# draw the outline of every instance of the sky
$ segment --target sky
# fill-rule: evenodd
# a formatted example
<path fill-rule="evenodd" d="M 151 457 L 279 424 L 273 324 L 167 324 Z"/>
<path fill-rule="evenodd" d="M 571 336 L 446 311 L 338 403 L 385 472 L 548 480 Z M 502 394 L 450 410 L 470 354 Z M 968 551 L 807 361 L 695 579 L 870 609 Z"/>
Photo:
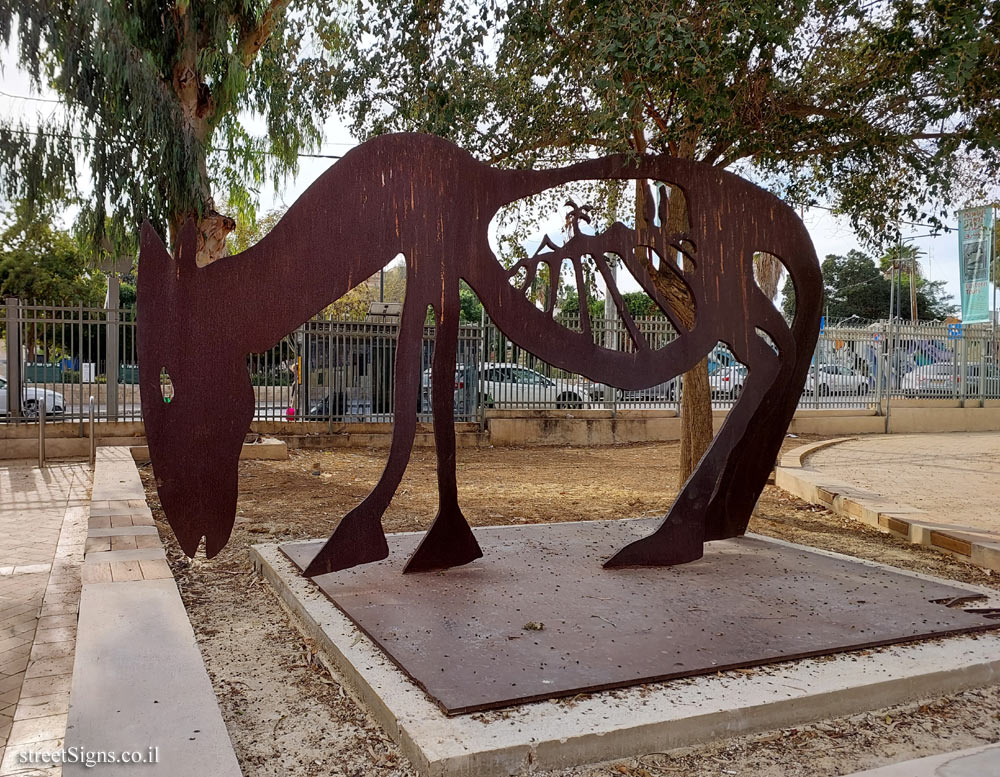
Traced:
<path fill-rule="evenodd" d="M 954 305 L 959 303 L 958 237 L 955 231 L 931 237 L 927 227 L 912 226 L 904 228 L 904 236 L 923 253 L 920 258 L 922 273 L 931 280 L 945 281 L 947 292 L 954 297 Z M 30 123 L 36 115 L 46 116 L 61 110 L 59 104 L 22 99 L 26 96 L 52 100 L 58 96 L 50 92 L 33 90 L 26 75 L 16 67 L 15 60 L 8 49 L 0 58 L 0 115 L 20 117 Z M 846 220 L 835 216 L 827 210 L 816 208 L 805 210 L 802 215 L 820 260 L 829 254 L 845 254 L 852 249 L 865 250 Z M 268 184 L 262 189 L 260 197 L 260 212 L 287 207 L 321 174 L 334 162 L 328 159 L 302 158 L 297 174 L 277 190 Z M 357 143 L 338 116 L 332 116 L 326 123 L 322 154 L 343 154 Z M 264 128 L 260 121 L 247 116 L 245 123 L 251 132 L 258 133 Z M 554 214 L 552 223 L 546 226 L 554 235 L 558 234 L 562 214 Z M 625 291 L 637 290 L 639 286 L 630 279 L 618 281 Z M 71 210 L 63 215 L 67 227 L 74 214 Z M 81 179 L 81 188 L 86 189 L 87 180 Z M 954 227 L 954 216 L 947 222 Z"/>

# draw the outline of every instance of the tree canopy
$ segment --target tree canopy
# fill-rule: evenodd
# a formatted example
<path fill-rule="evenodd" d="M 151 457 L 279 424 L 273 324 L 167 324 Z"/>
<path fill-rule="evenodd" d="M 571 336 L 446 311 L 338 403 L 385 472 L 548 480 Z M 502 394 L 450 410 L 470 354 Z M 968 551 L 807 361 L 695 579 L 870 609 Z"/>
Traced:
<path fill-rule="evenodd" d="M 630 315 L 634 318 L 646 318 L 650 317 L 665 318 L 663 313 L 649 296 L 642 291 L 622 292 L 622 299 Z M 560 315 L 577 318 L 580 314 L 580 299 L 577 291 L 569 289 L 559 304 Z M 591 319 L 603 318 L 605 314 L 605 300 L 591 294 L 588 298 L 588 306 Z"/>
<path fill-rule="evenodd" d="M 49 213 L 37 213 L 22 202 L 5 215 L 5 222 L 0 233 L 0 297 L 16 296 L 26 301 L 80 303 L 89 306 L 102 306 L 107 290 L 106 281 L 102 273 L 91 268 L 85 252 L 71 233 L 54 227 Z"/>
<path fill-rule="evenodd" d="M 0 4 L 0 35 L 6 43 L 14 42 L 19 66 L 27 71 L 36 87 L 48 86 L 58 93 L 66 109 L 31 123 L 18 118 L 0 119 L 0 194 L 35 204 L 68 196 L 82 195 L 80 228 L 96 247 L 110 241 L 116 251 L 134 239 L 138 223 L 145 217 L 173 241 L 186 218 L 199 220 L 199 262 L 220 257 L 235 220 L 220 210 L 252 221 L 258 187 L 268 179 L 277 182 L 296 169 L 298 154 L 319 147 L 322 124 L 333 101 L 326 72 L 338 37 L 331 4 L 312 0 L 226 0 L 160 2 L 112 0 L 39 1 L 15 0 Z M 246 124 L 248 116 L 262 123 L 263 133 L 254 135 Z M 81 192 L 77 180 L 88 175 L 90 192 Z M 77 159 L 85 160 L 86 169 L 79 169 Z"/>
<path fill-rule="evenodd" d="M 493 162 L 533 164 L 599 150 L 668 153 L 726 167 L 737 166 L 799 203 L 833 201 L 867 237 L 886 236 L 900 216 L 937 220 L 950 200 L 984 189 L 997 173 L 1000 129 L 1000 15 L 990 2 L 887 0 L 776 0 L 757 4 L 648 0 L 543 0 L 474 3 L 466 0 L 360 0 L 337 87 L 349 96 L 355 131 L 362 137 L 394 129 L 423 130 L 450 137 Z"/>
<path fill-rule="evenodd" d="M 828 323 L 832 325 L 853 318 L 869 321 L 888 318 L 891 282 L 887 276 L 890 265 L 895 257 L 890 253 L 877 261 L 869 255 L 853 249 L 845 256 L 831 254 L 826 256 L 821 266 L 824 281 L 825 309 Z M 945 290 L 945 281 L 927 281 L 917 273 L 916 280 L 917 312 L 919 320 L 942 320 L 957 310 Z M 910 272 L 902 270 L 900 279 L 902 291 L 901 311 L 904 319 L 909 319 Z M 791 284 L 786 283 L 783 289 L 782 306 L 787 317 L 794 314 L 795 297 Z M 908 262 L 903 262 L 903 268 L 908 268 Z"/>

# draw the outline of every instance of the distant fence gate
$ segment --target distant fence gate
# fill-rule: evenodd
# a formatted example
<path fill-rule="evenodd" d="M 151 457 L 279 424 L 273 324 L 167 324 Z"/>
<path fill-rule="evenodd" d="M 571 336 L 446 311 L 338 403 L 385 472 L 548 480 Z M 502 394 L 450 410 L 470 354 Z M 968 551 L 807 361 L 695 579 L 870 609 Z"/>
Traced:
<path fill-rule="evenodd" d="M 35 422 L 42 400 L 51 419 L 84 423 L 90 397 L 94 396 L 99 420 L 141 420 L 134 310 L 85 307 L 81 305 L 30 303 L 7 297 L 0 318 L 5 353 L 0 354 L 0 423 Z M 891 398 L 929 398 L 972 401 L 1000 398 L 1000 370 L 997 366 L 997 331 L 990 325 L 965 326 L 935 322 L 883 322 L 829 326 L 821 332 L 799 408 L 883 409 Z M 248 357 L 248 372 L 256 397 L 256 420 L 319 421 L 330 425 L 354 422 L 391 422 L 394 410 L 393 396 L 397 324 L 390 321 L 345 321 L 316 316 L 265 352 Z M 642 391 L 622 391 L 558 369 L 519 348 L 488 321 L 461 326 L 455 369 L 454 398 L 456 421 L 482 423 L 486 409 L 678 409 L 684 382 L 680 377 Z M 738 400 L 747 371 L 721 342 L 707 357 L 713 407 L 726 409 Z M 420 420 L 430 420 L 434 326 L 424 328 L 419 405 Z M 607 348 L 633 347 L 620 321 L 594 318 L 590 327 L 593 338 Z M 639 328 L 654 348 L 663 347 L 676 336 L 667 318 L 637 319 Z M 563 316 L 561 323 L 581 332 L 579 319 Z"/>

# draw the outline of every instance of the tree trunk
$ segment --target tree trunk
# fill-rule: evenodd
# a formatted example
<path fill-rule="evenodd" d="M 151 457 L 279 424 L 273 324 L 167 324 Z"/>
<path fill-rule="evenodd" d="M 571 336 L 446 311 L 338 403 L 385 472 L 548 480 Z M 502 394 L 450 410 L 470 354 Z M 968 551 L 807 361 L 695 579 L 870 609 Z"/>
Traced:
<path fill-rule="evenodd" d="M 714 435 L 711 393 L 708 375 L 707 356 L 682 376 L 681 388 L 681 433 L 678 475 L 678 487 L 682 487 L 710 445 Z M 670 303 L 680 322 L 689 329 L 694 326 L 695 316 L 694 303 L 687 288 L 661 263 L 662 272 L 658 271 L 647 256 L 642 263 L 657 289 Z M 671 232 L 686 231 L 688 226 L 686 203 L 681 192 L 674 188 L 671 192 L 667 229 Z M 653 227 L 643 223 L 645 215 L 645 198 L 648 194 L 645 181 L 637 179 L 635 192 L 636 226 Z M 678 255 L 678 262 L 683 264 L 683 257 Z"/>
<path fill-rule="evenodd" d="M 678 476 L 678 488 L 682 487 L 708 448 L 714 436 L 713 418 L 707 356 L 694 367 L 682 376 L 681 413 L 681 423 L 680 458 Z"/>
<path fill-rule="evenodd" d="M 173 69 L 171 86 L 177 97 L 183 118 L 183 131 L 190 136 L 189 143 L 198 153 L 199 203 L 177 203 L 168 225 L 172 250 L 177 255 L 181 230 L 188 219 L 195 219 L 197 224 L 197 246 L 196 261 L 199 266 L 204 266 L 222 257 L 226 251 L 226 236 L 236 228 L 235 220 L 218 212 L 215 208 L 207 166 L 207 154 L 214 125 L 212 121 L 216 106 L 210 88 L 201 80 L 198 68 L 198 35 L 190 17 L 189 8 L 185 4 L 174 9 L 181 34 L 180 49 Z"/>

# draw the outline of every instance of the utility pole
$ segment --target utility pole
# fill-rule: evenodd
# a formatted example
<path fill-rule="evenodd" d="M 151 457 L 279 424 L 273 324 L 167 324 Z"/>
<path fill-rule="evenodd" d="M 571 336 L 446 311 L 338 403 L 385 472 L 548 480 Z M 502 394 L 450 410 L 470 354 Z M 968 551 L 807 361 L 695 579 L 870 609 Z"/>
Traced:
<path fill-rule="evenodd" d="M 886 382 L 884 417 L 884 431 L 888 435 L 890 427 L 890 409 L 893 386 L 893 379 L 895 371 L 895 329 L 896 311 L 893 304 L 898 304 L 896 297 L 896 276 L 898 261 L 898 256 L 896 260 L 892 261 L 890 267 L 890 279 L 889 318 L 886 347 L 886 355 L 884 363 L 884 371 Z"/>
<path fill-rule="evenodd" d="M 910 293 L 911 321 L 915 323 L 918 319 L 917 292 L 917 283 L 918 267 L 917 256 L 918 252 L 914 249 L 913 253 L 910 259 Z M 937 233 L 931 233 L 909 236 L 904 238 L 900 234 L 899 241 L 899 257 L 897 257 L 897 268 L 901 269 L 902 255 L 902 248 L 904 243 L 913 240 L 931 237 L 936 237 Z M 930 263 L 930 256 L 928 259 Z"/>

